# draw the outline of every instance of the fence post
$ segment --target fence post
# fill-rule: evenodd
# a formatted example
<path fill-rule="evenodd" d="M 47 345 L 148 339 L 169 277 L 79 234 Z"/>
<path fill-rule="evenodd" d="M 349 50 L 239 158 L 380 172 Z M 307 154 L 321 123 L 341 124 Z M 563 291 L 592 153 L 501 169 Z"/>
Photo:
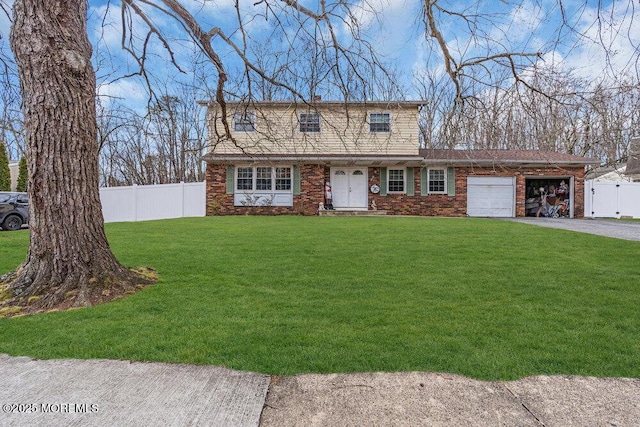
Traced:
<path fill-rule="evenodd" d="M 615 190 L 616 194 L 616 218 L 620 220 L 621 215 L 621 211 L 620 204 L 621 206 L 620 190 L 620 182 L 616 182 Z"/>
<path fill-rule="evenodd" d="M 185 204 L 186 200 L 185 189 L 185 182 L 183 181 L 180 182 L 181 186 L 181 211 L 181 218 L 184 218 L 185 216 Z"/>
<path fill-rule="evenodd" d="M 594 180 L 589 180 L 585 182 L 585 216 L 589 216 L 590 218 L 594 218 L 594 194 L 595 190 L 594 189 Z M 573 201 L 572 204 L 573 207 Z"/>
<path fill-rule="evenodd" d="M 133 202 L 134 208 L 133 210 L 134 222 L 138 222 L 138 213 L 137 215 L 138 207 L 137 187 L 137 184 L 133 184 L 132 188 L 133 192 Z"/>

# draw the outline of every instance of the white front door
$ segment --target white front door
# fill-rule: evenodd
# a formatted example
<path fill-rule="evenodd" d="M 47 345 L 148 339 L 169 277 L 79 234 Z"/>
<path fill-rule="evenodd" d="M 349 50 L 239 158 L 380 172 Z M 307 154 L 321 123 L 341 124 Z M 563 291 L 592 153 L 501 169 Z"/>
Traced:
<path fill-rule="evenodd" d="M 367 184 L 367 168 L 331 168 L 331 181 L 333 197 L 333 206 L 337 209 L 367 209 L 368 205 Z"/>

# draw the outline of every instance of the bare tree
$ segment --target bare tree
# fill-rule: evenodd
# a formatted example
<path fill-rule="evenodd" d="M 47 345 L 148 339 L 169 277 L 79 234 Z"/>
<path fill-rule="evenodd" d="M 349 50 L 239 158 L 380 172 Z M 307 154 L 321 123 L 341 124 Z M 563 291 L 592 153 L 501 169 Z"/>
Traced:
<path fill-rule="evenodd" d="M 14 4 L 14 20 L 11 33 L 11 44 L 18 66 L 22 92 L 29 177 L 28 188 L 30 199 L 30 245 L 26 261 L 13 273 L 3 278 L 3 284 L 11 290 L 13 303 L 24 306 L 30 296 L 37 296 L 36 307 L 51 307 L 72 297 L 69 303 L 77 306 L 88 305 L 103 298 L 101 289 L 108 285 L 111 292 L 123 294 L 145 280 L 120 264 L 110 250 L 104 231 L 98 188 L 98 150 L 96 130 L 95 88 L 96 80 L 90 59 L 91 49 L 86 30 L 86 1 L 47 2 L 20 0 Z"/>
<path fill-rule="evenodd" d="M 199 113 L 200 108 L 192 92 L 188 91 L 183 87 L 179 96 L 173 95 L 165 95 L 161 97 L 149 108 L 145 137 L 152 140 L 156 148 L 161 174 L 159 183 L 190 182 L 202 180 L 204 176 L 202 157 L 206 145 L 204 121 Z"/>
<path fill-rule="evenodd" d="M 0 46 L 0 67 L 3 69 L 0 73 L 0 141 L 4 142 L 8 155 L 10 159 L 18 159 L 24 155 L 25 150 L 22 115 L 20 107 L 21 103 L 21 97 L 17 74 L 17 67 L 12 57 L 4 52 L 4 46 Z"/>
<path fill-rule="evenodd" d="M 445 103 L 447 97 L 434 96 L 433 107 L 427 108 L 422 118 L 421 129 L 426 146 L 436 148 L 450 148 L 456 145 L 466 148 L 487 149 L 537 149 L 592 156 L 610 164 L 626 161 L 630 139 L 638 126 L 638 104 L 640 100 L 640 82 L 631 76 L 619 76 L 610 86 L 592 85 L 590 81 L 564 73 L 539 70 L 533 75 L 529 75 L 529 79 L 540 91 L 522 91 L 515 83 L 510 86 L 496 87 L 477 91 L 472 103 L 468 103 L 456 111 L 455 125 L 442 126 L 450 111 L 450 105 Z M 442 86 L 428 80 L 427 76 L 421 80 L 424 92 L 435 94 Z"/>
<path fill-rule="evenodd" d="M 173 89 L 177 95 L 159 95 L 156 101 L 149 106 L 146 115 L 111 104 L 108 109 L 98 108 L 98 132 L 100 144 L 100 181 L 102 186 L 139 185 L 202 181 L 204 177 L 204 166 L 202 158 L 206 144 L 205 122 L 201 116 L 203 112 L 197 102 L 195 90 L 189 86 L 179 85 Z"/>
<path fill-rule="evenodd" d="M 519 99 L 523 109 L 537 109 L 537 103 L 543 102 L 547 109 L 530 122 L 534 134 L 529 135 L 530 141 L 541 135 L 552 135 L 551 128 L 559 126 L 558 119 L 566 117 L 571 110 L 576 117 L 576 103 L 587 102 L 588 93 L 603 87 L 617 87 L 617 75 L 626 71 L 634 75 L 631 81 L 638 82 L 638 40 L 633 26 L 638 2 L 629 0 L 607 4 L 585 0 L 570 2 L 562 0 L 543 2 L 533 0 L 501 3 L 476 1 L 448 2 L 441 0 L 423 0 L 422 20 L 425 31 L 425 43 L 430 59 L 436 58 L 442 66 L 436 73 L 446 77 L 448 87 L 439 103 L 439 109 L 447 103 L 446 115 L 441 116 L 437 131 L 446 138 L 439 140 L 439 144 L 455 145 L 451 138 L 459 135 L 461 120 L 481 117 L 491 120 L 492 129 L 483 121 L 482 135 L 475 133 L 471 135 L 467 125 L 465 142 L 492 147 L 501 138 L 500 133 L 507 133 L 507 123 L 501 118 L 502 102 L 514 96 Z M 553 63 L 559 49 L 568 54 L 579 50 L 584 43 L 590 45 L 592 54 L 603 55 L 604 63 L 595 86 L 580 82 L 577 89 L 586 95 L 581 99 L 580 92 L 574 91 L 572 100 L 568 89 L 554 85 L 567 82 L 563 71 L 558 79 L 552 75 L 558 72 Z M 556 142 L 537 140 L 545 148 L 562 150 L 563 145 L 571 151 L 580 152 L 564 142 L 568 137 L 555 133 Z M 546 40 L 535 36 L 536 26 L 545 26 Z M 617 52 L 617 47 L 622 40 L 629 48 L 627 53 Z M 455 35 L 447 34 L 447 28 L 456 28 Z M 538 68 L 542 64 L 551 72 L 547 74 Z M 433 81 L 426 86 L 422 82 L 422 90 L 433 86 Z M 528 25 L 532 25 L 530 31 L 522 31 Z M 436 67 L 432 64 L 425 64 L 425 68 Z M 572 84 L 577 77 L 569 76 Z M 439 78 L 438 86 L 445 83 Z"/>

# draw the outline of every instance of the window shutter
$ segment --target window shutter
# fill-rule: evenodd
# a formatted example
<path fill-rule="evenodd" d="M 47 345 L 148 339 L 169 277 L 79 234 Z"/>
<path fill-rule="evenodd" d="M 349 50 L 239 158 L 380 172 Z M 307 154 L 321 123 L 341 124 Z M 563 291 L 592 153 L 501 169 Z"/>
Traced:
<path fill-rule="evenodd" d="M 455 171 L 454 167 L 448 167 L 447 170 L 447 195 L 451 197 L 455 196 Z"/>
<path fill-rule="evenodd" d="M 235 172 L 234 167 L 233 165 L 227 165 L 226 172 L 226 194 L 234 194 L 234 176 Z"/>
<path fill-rule="evenodd" d="M 421 196 L 426 196 L 428 193 L 428 183 L 427 172 L 427 168 L 421 168 L 421 172 L 420 170 L 421 175 L 420 182 L 420 186 Z"/>
<path fill-rule="evenodd" d="M 382 196 L 386 196 L 387 194 L 387 168 L 385 167 L 381 167 L 380 170 L 380 195 Z"/>
<path fill-rule="evenodd" d="M 293 168 L 293 194 L 300 194 L 301 192 L 301 181 L 300 168 L 298 165 L 294 165 Z"/>
<path fill-rule="evenodd" d="M 414 196 L 415 194 L 415 187 L 414 168 L 412 167 L 407 167 L 406 170 L 406 192 L 407 196 Z"/>

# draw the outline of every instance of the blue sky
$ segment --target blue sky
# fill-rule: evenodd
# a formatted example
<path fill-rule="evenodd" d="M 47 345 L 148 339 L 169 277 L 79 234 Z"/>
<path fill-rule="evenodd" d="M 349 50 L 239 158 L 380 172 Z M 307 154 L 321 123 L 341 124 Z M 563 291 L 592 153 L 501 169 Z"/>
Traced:
<path fill-rule="evenodd" d="M 629 69 L 637 76 L 637 53 L 640 42 L 640 19 L 632 20 L 634 0 L 602 1 L 564 0 L 564 12 L 573 28 L 590 40 L 599 40 L 608 45 L 615 54 L 609 57 L 593 42 L 578 43 L 566 27 L 559 33 L 560 11 L 555 0 L 493 1 L 440 1 L 442 6 L 454 12 L 474 14 L 488 18 L 476 21 L 478 33 L 472 34 L 463 20 L 449 17 L 440 27 L 449 49 L 459 61 L 506 50 L 543 53 L 536 66 L 574 70 L 575 75 L 596 81 Z M 350 0 L 353 20 L 379 54 L 402 73 L 405 83 L 409 86 L 411 76 L 426 70 L 443 72 L 441 55 L 429 48 L 434 39 L 424 36 L 420 2 L 407 0 Z M 147 94 L 141 79 L 116 79 L 135 70 L 135 64 L 120 47 L 122 32 L 119 1 L 90 0 L 89 33 L 95 47 L 95 63 L 102 95 L 123 98 L 134 104 L 146 102 Z M 181 75 L 168 64 L 168 53 L 158 42 L 151 43 L 149 65 L 158 86 L 170 85 L 174 78 L 203 86 L 190 71 L 198 57 L 198 50 L 177 22 L 164 14 L 147 9 L 154 22 L 170 42 L 179 64 L 188 72 Z M 237 43 L 241 43 L 241 35 L 234 24 L 237 20 L 233 0 L 182 0 L 182 4 L 197 17 L 204 29 L 219 27 Z M 258 50 L 269 41 L 276 46 L 283 41 L 274 39 L 275 18 L 286 19 L 280 11 L 267 11 L 264 2 L 255 6 L 256 0 L 238 0 L 247 38 L 252 39 Z M 238 57 L 221 43 L 215 44 L 228 69 L 232 72 L 238 65 Z M 350 44 L 351 36 L 346 24 L 336 19 L 332 24 L 341 43 Z M 3 15 L 0 19 L 3 49 L 7 49 L 9 22 Z M 316 0 L 302 0 L 301 4 L 312 10 L 318 9 Z M 285 23 L 285 36 L 296 37 L 292 26 Z M 601 3 L 600 26 L 596 25 L 597 4 Z M 134 37 L 144 37 L 139 30 L 134 32 Z M 210 85 L 215 85 L 215 76 L 211 74 Z"/>

